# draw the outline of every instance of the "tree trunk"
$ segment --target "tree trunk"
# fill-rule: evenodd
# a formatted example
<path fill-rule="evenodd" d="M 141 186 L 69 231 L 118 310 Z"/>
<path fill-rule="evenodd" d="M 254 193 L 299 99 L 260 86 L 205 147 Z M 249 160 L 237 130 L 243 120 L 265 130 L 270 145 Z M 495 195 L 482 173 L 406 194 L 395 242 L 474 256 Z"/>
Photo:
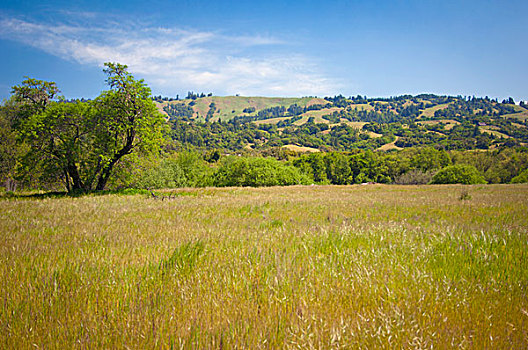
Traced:
<path fill-rule="evenodd" d="M 84 185 L 80 177 L 77 167 L 73 161 L 69 160 L 68 161 L 67 168 L 67 172 L 72 181 L 71 191 L 84 191 L 86 190 Z"/>
<path fill-rule="evenodd" d="M 111 172 L 115 163 L 113 162 L 112 162 L 104 169 L 99 178 L 97 183 L 96 190 L 97 191 L 103 191 L 109 178 Z"/>
<path fill-rule="evenodd" d="M 124 156 L 131 153 L 133 148 L 133 143 L 135 135 L 135 131 L 132 129 L 127 130 L 127 141 L 125 145 L 116 153 L 115 153 L 113 158 L 109 164 L 105 167 L 104 167 L 102 172 L 97 182 L 96 191 L 103 191 L 109 178 L 115 164 Z"/>
<path fill-rule="evenodd" d="M 71 192 L 70 180 L 70 177 L 68 173 L 67 168 L 65 168 L 64 170 L 63 168 L 65 178 L 65 182 L 68 194 L 69 193 Z"/>

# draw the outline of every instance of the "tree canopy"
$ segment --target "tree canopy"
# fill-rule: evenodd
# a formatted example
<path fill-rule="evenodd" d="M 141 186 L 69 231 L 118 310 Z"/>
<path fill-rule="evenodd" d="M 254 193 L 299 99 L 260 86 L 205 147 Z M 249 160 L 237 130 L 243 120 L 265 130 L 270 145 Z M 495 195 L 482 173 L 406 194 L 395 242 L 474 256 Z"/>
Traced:
<path fill-rule="evenodd" d="M 68 101 L 53 99 L 58 91 L 54 83 L 31 79 L 24 80 L 21 85 L 13 88 L 13 100 L 19 105 L 13 125 L 29 148 L 22 158 L 23 173 L 30 173 L 38 169 L 43 170 L 42 176 L 62 176 L 68 191 L 103 190 L 107 183 L 116 165 L 126 156 L 133 153 L 145 153 L 157 151 L 162 144 L 163 136 L 164 120 L 150 97 L 151 91 L 142 80 L 136 80 L 127 70 L 127 66 L 116 63 L 106 63 L 104 71 L 108 77 L 107 82 L 110 88 L 92 101 Z"/>

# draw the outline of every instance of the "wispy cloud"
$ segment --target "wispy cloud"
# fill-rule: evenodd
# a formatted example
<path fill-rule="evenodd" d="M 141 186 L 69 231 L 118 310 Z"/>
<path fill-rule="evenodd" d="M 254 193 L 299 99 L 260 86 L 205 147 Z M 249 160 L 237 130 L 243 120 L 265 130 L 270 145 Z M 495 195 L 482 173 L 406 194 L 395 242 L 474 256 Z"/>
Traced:
<path fill-rule="evenodd" d="M 335 81 L 324 76 L 313 60 L 300 54 L 284 54 L 274 53 L 274 48 L 281 47 L 283 53 L 287 44 L 281 40 L 270 36 L 231 36 L 215 32 L 186 30 L 178 28 L 169 28 L 112 23 L 103 25 L 60 23 L 53 24 L 31 22 L 15 18 L 0 18 L 0 37 L 20 42 L 64 59 L 76 61 L 81 64 L 102 66 L 104 62 L 112 61 L 127 64 L 132 72 L 145 78 L 148 84 L 156 90 L 169 94 L 189 90 L 208 92 L 212 91 L 218 94 L 270 95 L 327 95 L 336 91 L 340 88 Z M 257 55 L 255 49 L 266 48 L 266 53 Z"/>

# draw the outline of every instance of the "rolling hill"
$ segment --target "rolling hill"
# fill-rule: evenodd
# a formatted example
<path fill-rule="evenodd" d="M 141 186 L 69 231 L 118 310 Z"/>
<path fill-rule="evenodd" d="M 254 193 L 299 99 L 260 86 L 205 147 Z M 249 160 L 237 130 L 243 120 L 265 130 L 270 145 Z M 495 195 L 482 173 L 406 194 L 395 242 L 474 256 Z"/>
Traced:
<path fill-rule="evenodd" d="M 341 96 L 320 98 L 316 97 L 286 98 L 277 97 L 205 96 L 192 95 L 192 98 L 177 100 L 159 97 L 155 99 L 160 111 L 166 114 L 173 130 L 172 137 L 176 144 L 190 144 L 201 149 L 223 149 L 227 151 L 252 150 L 260 151 L 273 147 L 284 147 L 297 150 L 348 151 L 355 149 L 372 149 L 387 150 L 429 145 L 445 149 L 486 149 L 504 146 L 528 146 L 528 108 L 505 101 L 501 102 L 487 98 L 443 96 L 423 94 L 415 96 L 407 95 L 388 98 L 345 97 Z"/>

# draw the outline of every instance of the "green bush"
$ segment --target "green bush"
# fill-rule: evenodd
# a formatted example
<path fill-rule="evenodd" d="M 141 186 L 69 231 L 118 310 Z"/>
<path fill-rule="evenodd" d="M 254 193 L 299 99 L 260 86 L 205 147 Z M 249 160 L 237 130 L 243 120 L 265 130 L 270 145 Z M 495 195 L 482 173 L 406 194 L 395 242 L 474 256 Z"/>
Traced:
<path fill-rule="evenodd" d="M 444 167 L 440 170 L 434 175 L 431 184 L 479 184 L 486 183 L 483 177 L 474 166 L 471 165 L 461 164 Z"/>
<path fill-rule="evenodd" d="M 158 165 L 146 169 L 141 173 L 134 183 L 134 187 L 141 188 L 151 188 L 155 189 L 168 188 L 173 188 L 186 186 L 187 183 L 183 171 L 178 163 L 173 159 L 164 159 Z"/>
<path fill-rule="evenodd" d="M 130 187 L 159 189 L 164 188 L 193 187 L 203 187 L 212 185 L 212 176 L 214 171 L 201 156 L 200 154 L 193 152 L 185 151 L 161 160 L 156 165 L 148 164 L 139 172 Z"/>
<path fill-rule="evenodd" d="M 528 168 L 520 173 L 511 180 L 511 183 L 528 183 Z"/>
<path fill-rule="evenodd" d="M 299 169 L 280 161 L 270 158 L 253 157 L 249 158 L 243 157 L 228 157 L 222 162 L 215 175 L 214 186 L 250 186 L 254 187 L 265 186 L 282 186 L 300 184 L 306 184 L 310 181 L 307 176 L 301 173 Z"/>

